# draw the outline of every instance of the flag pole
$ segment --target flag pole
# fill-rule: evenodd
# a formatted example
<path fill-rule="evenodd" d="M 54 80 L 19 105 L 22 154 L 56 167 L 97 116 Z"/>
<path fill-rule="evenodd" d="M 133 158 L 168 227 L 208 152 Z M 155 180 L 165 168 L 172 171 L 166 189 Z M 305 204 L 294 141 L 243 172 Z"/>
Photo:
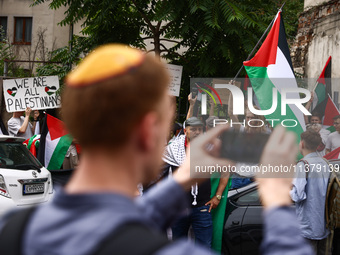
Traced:
<path fill-rule="evenodd" d="M 259 45 L 265 36 L 272 25 L 274 21 L 276 16 L 272 19 L 272 21 L 271 22 L 265 31 L 262 35 L 260 39 L 258 41 L 254 48 L 253 48 L 251 52 L 248 56 L 246 60 L 246 61 L 250 60 L 250 58 L 253 54 L 256 49 Z M 242 65 L 237 73 L 234 78 L 233 81 L 235 81 L 244 67 L 243 63 Z M 284 8 L 285 3 L 285 1 L 281 7 L 280 7 L 279 11 L 282 11 L 283 6 Z"/>

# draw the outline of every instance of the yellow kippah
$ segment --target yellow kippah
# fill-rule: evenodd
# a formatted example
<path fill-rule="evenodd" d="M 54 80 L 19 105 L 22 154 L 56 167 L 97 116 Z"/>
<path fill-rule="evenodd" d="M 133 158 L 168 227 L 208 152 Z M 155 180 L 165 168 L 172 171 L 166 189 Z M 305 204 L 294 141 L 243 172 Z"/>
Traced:
<path fill-rule="evenodd" d="M 124 73 L 128 71 L 132 68 L 139 66 L 143 61 L 144 55 L 141 51 L 137 50 L 125 45 L 119 44 L 109 44 L 98 48 L 93 51 L 71 72 L 70 72 L 66 78 L 66 82 L 68 86 L 73 87 L 80 87 L 90 85 Z"/>

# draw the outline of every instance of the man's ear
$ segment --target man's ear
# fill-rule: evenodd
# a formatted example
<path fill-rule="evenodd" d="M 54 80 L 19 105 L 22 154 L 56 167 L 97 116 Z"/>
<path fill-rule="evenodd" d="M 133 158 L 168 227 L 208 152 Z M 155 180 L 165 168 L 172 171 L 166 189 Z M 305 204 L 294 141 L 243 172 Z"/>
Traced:
<path fill-rule="evenodd" d="M 157 140 L 159 136 L 160 129 L 159 122 L 159 116 L 154 112 L 150 112 L 142 118 L 141 122 L 138 126 L 137 135 L 138 148 L 144 151 L 152 150 L 154 146 L 158 145 L 157 144 Z"/>
<path fill-rule="evenodd" d="M 183 130 L 185 135 L 187 135 L 187 129 L 185 127 Z"/>
<path fill-rule="evenodd" d="M 300 142 L 301 144 L 301 148 L 304 149 L 305 149 L 305 143 L 302 139 Z"/>

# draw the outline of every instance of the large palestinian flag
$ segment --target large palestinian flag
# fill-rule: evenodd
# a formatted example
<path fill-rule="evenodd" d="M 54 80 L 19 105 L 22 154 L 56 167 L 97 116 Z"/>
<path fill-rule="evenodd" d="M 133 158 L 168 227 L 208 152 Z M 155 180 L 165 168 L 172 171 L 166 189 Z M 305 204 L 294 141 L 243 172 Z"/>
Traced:
<path fill-rule="evenodd" d="M 331 56 L 330 56 L 327 61 L 325 66 L 318 79 L 317 82 L 316 86 L 314 90 L 313 108 L 312 113 L 316 113 L 322 117 L 325 115 L 325 110 L 327 103 L 328 99 L 328 95 L 332 96 L 331 85 Z"/>
<path fill-rule="evenodd" d="M 46 113 L 46 117 L 42 129 L 38 154 L 38 159 L 47 169 L 52 170 L 56 170 L 61 168 L 63 162 L 68 149 L 72 142 L 72 138 L 65 129 L 64 124 L 62 121 Z"/>
<path fill-rule="evenodd" d="M 293 70 L 283 22 L 281 12 L 280 10 L 276 17 L 270 32 L 255 56 L 251 60 L 243 62 L 249 78 L 258 100 L 259 105 L 262 110 L 266 110 L 271 109 L 273 101 L 273 88 L 277 88 L 277 95 L 278 103 L 275 111 L 272 113 L 265 116 L 267 120 L 276 119 L 277 121 L 269 121 L 270 125 L 273 122 L 274 126 L 281 123 L 282 120 L 286 126 L 292 126 L 287 128 L 296 133 L 298 137 L 305 129 L 305 123 L 303 114 L 300 109 L 294 105 L 287 105 L 286 110 L 286 115 L 281 115 L 281 90 L 284 88 L 298 88 Z M 300 98 L 298 92 L 294 93 L 289 93 L 287 98 Z"/>

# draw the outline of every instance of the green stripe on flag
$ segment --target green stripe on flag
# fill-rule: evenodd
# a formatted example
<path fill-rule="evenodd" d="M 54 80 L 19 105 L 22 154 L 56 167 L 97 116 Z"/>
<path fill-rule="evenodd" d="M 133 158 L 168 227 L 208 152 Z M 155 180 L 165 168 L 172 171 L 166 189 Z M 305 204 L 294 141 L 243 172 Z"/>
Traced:
<path fill-rule="evenodd" d="M 227 204 L 228 194 L 229 189 L 231 185 L 231 179 L 230 177 L 227 185 L 224 191 L 221 199 L 219 204 L 216 208 L 211 211 L 213 223 L 213 230 L 212 245 L 212 249 L 217 252 L 221 253 L 222 246 L 223 226 L 224 228 L 225 213 Z M 211 178 L 211 198 L 215 195 L 219 184 L 219 178 Z"/>
<path fill-rule="evenodd" d="M 318 100 L 317 105 L 324 101 L 326 98 L 326 92 L 325 85 L 321 84 L 323 83 L 318 83 L 315 89 L 315 93 L 317 96 Z"/>
<path fill-rule="evenodd" d="M 47 167 L 48 170 L 55 170 L 60 169 L 61 166 L 65 158 L 66 153 L 72 142 L 72 137 L 69 135 L 65 135 L 61 137 L 55 149 L 54 150 L 49 163 Z"/>
<path fill-rule="evenodd" d="M 27 146 L 28 150 L 30 149 L 34 140 L 37 135 L 35 135 L 31 137 L 28 142 Z"/>
<path fill-rule="evenodd" d="M 273 89 L 275 86 L 270 79 L 267 74 L 267 67 L 260 67 L 244 66 L 250 78 L 251 83 L 254 91 L 257 97 L 260 108 L 264 110 L 270 109 L 272 105 L 273 101 Z M 304 131 L 299 121 L 289 106 L 286 106 L 286 115 L 281 115 L 281 93 L 277 90 L 277 105 L 276 109 L 273 113 L 269 115 L 265 115 L 266 120 L 276 119 L 276 121 L 268 121 L 271 125 L 273 122 L 275 126 L 281 123 L 281 121 L 290 119 L 296 121 L 297 125 L 294 127 L 286 127 L 286 129 L 296 133 L 297 137 L 297 143 L 301 142 L 300 141 L 300 134 Z M 284 125 L 293 125 L 292 121 L 287 121 Z M 298 157 L 299 158 L 303 157 L 300 154 Z"/>
<path fill-rule="evenodd" d="M 332 133 L 336 131 L 335 127 L 333 126 L 328 126 L 330 127 L 326 128 L 328 130 Z"/>

